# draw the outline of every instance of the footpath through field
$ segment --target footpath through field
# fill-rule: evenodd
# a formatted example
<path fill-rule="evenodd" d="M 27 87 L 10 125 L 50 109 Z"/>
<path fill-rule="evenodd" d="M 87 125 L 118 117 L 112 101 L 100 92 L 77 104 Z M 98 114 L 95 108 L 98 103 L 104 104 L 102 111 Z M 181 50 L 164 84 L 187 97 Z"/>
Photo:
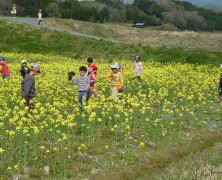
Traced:
<path fill-rule="evenodd" d="M 74 35 L 79 36 L 90 38 L 98 40 L 103 40 L 111 42 L 118 43 L 118 41 L 110 39 L 100 37 L 96 36 L 89 35 L 82 33 L 71 31 L 66 31 L 60 28 L 58 28 L 44 24 L 42 21 L 41 25 L 38 25 L 37 18 L 32 18 L 16 17 L 0 17 L 0 20 L 13 21 L 20 23 L 26 24 L 38 27 L 45 28 L 50 29 L 48 30 L 53 30 L 61 32 L 66 32 Z"/>

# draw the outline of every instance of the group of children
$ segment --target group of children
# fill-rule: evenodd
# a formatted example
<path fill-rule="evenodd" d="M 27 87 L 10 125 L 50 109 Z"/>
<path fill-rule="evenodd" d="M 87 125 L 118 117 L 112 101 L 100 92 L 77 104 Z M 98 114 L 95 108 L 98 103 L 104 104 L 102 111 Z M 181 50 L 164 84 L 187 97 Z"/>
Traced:
<path fill-rule="evenodd" d="M 95 89 L 96 78 L 98 69 L 97 65 L 93 61 L 93 60 L 90 56 L 87 60 L 88 67 L 82 66 L 79 69 L 79 76 L 74 79 L 73 77 L 75 73 L 71 74 L 71 78 L 68 78 L 77 86 L 78 94 L 78 99 L 79 103 L 83 106 L 87 104 L 90 97 L 94 94 L 95 98 L 99 95 Z M 20 72 L 23 79 L 21 83 L 22 96 L 25 100 L 25 105 L 31 106 L 30 100 L 35 97 L 35 81 L 34 76 L 41 72 L 39 64 L 35 63 L 29 68 L 26 60 L 21 60 L 21 67 Z M 100 78 L 101 80 L 109 78 L 111 81 L 111 95 L 115 100 L 118 94 L 124 92 L 124 75 L 121 69 L 121 65 L 116 63 L 110 66 L 112 72 Z M 4 58 L 5 57 L 0 57 L 0 64 L 2 67 L 0 71 L 2 74 L 3 79 L 9 80 L 10 76 L 8 66 Z M 134 67 L 135 74 L 137 78 L 141 81 L 141 72 L 143 67 L 139 56 L 136 56 Z"/>
<path fill-rule="evenodd" d="M 97 72 L 98 68 L 94 62 L 93 64 L 93 60 L 91 57 L 87 59 L 88 67 L 82 66 L 79 69 L 79 75 L 76 79 L 72 79 L 72 82 L 77 85 L 78 89 L 78 97 L 79 103 L 83 106 L 88 103 L 89 98 L 94 94 L 96 98 L 98 96 L 97 91 L 94 89 L 96 81 Z M 125 78 L 123 72 L 122 73 L 120 64 L 116 63 L 110 66 L 112 72 L 100 78 L 101 80 L 104 79 L 110 79 L 111 81 L 111 95 L 115 101 L 116 97 L 117 98 L 118 93 L 122 93 L 124 90 L 124 80 Z M 134 70 L 135 76 L 141 83 L 141 78 L 142 70 L 143 66 L 139 56 L 136 56 L 135 62 L 134 65 Z"/>
<path fill-rule="evenodd" d="M 98 68 L 91 57 L 87 58 L 88 67 L 82 66 L 79 69 L 79 76 L 75 79 L 73 78 L 74 74 L 73 74 L 70 79 L 77 86 L 78 92 L 78 99 L 79 103 L 83 106 L 87 104 L 90 97 L 94 94 L 95 97 L 99 96 L 95 88 L 96 79 Z M 25 105 L 30 106 L 30 100 L 35 97 L 35 83 L 34 76 L 41 72 L 39 64 L 35 63 L 29 68 L 26 60 L 21 60 L 21 67 L 20 72 L 23 79 L 21 84 L 22 92 L 22 97 L 26 100 Z M 108 74 L 101 77 L 100 79 L 111 79 L 111 96 L 116 100 L 118 93 L 122 93 L 124 90 L 124 80 L 125 78 L 121 68 L 120 64 L 116 63 L 110 66 L 112 72 Z M 140 83 L 142 81 L 141 77 L 143 66 L 140 60 L 140 56 L 136 56 L 134 64 L 134 76 L 133 80 L 138 79 Z M 3 79 L 9 80 L 10 76 L 9 69 L 4 57 L 0 56 L 0 71 L 2 75 Z M 220 102 L 222 98 L 222 74 L 220 80 L 218 91 L 219 92 L 218 97 L 218 102 Z"/>

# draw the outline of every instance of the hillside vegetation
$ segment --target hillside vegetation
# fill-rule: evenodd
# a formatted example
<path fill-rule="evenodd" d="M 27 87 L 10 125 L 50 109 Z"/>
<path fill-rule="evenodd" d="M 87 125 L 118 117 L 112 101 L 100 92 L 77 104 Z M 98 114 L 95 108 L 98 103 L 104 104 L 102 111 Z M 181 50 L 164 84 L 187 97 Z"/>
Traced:
<path fill-rule="evenodd" d="M 126 24 L 113 24 L 109 23 L 97 24 L 87 23 L 80 21 L 53 19 L 44 19 L 47 24 L 61 28 L 67 31 L 78 31 L 84 33 L 116 39 L 120 43 L 114 43 L 103 40 L 97 40 L 73 35 L 67 32 L 52 31 L 44 28 L 7 21 L 0 20 L 0 37 L 0 55 L 6 57 L 11 75 L 10 81 L 0 81 L 0 100 L 1 104 L 0 119 L 0 156 L 0 178 L 5 179 L 129 179 L 220 179 L 221 175 L 222 148 L 222 114 L 221 109 L 222 103 L 216 103 L 218 82 L 221 71 L 218 67 L 221 63 L 222 55 L 220 40 L 222 34 L 218 33 L 175 32 L 157 31 L 146 29 L 133 29 Z M 78 72 L 79 67 L 86 64 L 86 59 L 91 55 L 99 68 L 96 86 L 99 96 L 91 98 L 87 106 L 80 108 L 77 98 L 77 91 L 71 82 L 67 80 L 67 72 L 71 71 Z M 35 77 L 37 95 L 32 101 L 34 108 L 25 107 L 21 95 L 21 89 L 20 62 L 23 58 L 28 60 L 28 66 L 37 61 L 41 66 L 41 74 Z M 99 78 L 110 72 L 110 63 L 119 62 L 125 75 L 124 85 L 125 90 L 115 102 L 110 97 L 110 82 Z M 135 56 L 140 54 L 143 64 L 142 82 L 132 81 L 133 73 L 133 64 Z M 148 40 L 143 41 L 147 36 L 154 36 Z M 160 42 L 155 44 L 155 39 Z M 138 37 L 138 41 L 133 40 Z"/>
<path fill-rule="evenodd" d="M 100 41 L 72 35 L 68 33 L 63 33 L 35 27 L 31 26 L 8 21 L 0 21 L 0 25 L 5 28 L 0 30 L 0 36 L 2 37 L 1 41 L 0 46 L 1 51 L 10 52 L 27 52 L 32 53 L 55 54 L 59 54 L 67 57 L 84 58 L 91 56 L 97 59 L 129 59 L 133 60 L 135 56 L 139 54 L 144 61 L 149 60 L 153 60 L 163 62 L 167 62 L 171 61 L 185 63 L 183 62 L 193 63 L 218 65 L 222 63 L 221 62 L 222 52 L 218 51 L 214 52 L 210 51 L 195 50 L 191 51 L 173 46 L 171 48 L 163 45 L 157 48 L 140 44 L 113 43 L 101 40 Z M 160 41 L 164 43 L 164 40 Z"/>
<path fill-rule="evenodd" d="M 156 28 L 146 28 L 140 29 L 136 28 L 132 28 L 130 24 L 122 23 L 96 23 L 74 20 L 66 19 L 44 18 L 44 23 L 48 24 L 48 25 L 62 29 L 68 32 L 71 31 L 75 31 L 91 35 L 112 39 L 124 43 L 147 45 L 153 47 L 160 47 L 164 46 L 169 47 L 177 47 L 192 50 L 221 51 L 222 47 L 222 33 L 218 32 L 205 32 L 183 31 L 176 30 L 168 24 L 162 27 Z"/>
<path fill-rule="evenodd" d="M 43 9 L 43 17 L 52 17 L 81 20 L 95 22 L 121 22 L 136 23 L 138 22 L 145 23 L 145 26 L 160 26 L 166 24 L 171 24 L 180 29 L 194 30 L 196 31 L 200 30 L 205 31 L 222 30 L 222 12 L 217 10 L 199 8 L 189 2 L 173 0 L 134 0 L 134 4 L 125 4 L 120 0 L 108 0 L 82 1 L 66 0 L 68 1 L 58 0 L 44 0 L 46 1 L 38 0 L 2 0 L 0 6 L 0 14 L 9 15 L 14 2 L 17 6 L 17 16 L 29 16 L 36 17 L 39 9 Z"/>

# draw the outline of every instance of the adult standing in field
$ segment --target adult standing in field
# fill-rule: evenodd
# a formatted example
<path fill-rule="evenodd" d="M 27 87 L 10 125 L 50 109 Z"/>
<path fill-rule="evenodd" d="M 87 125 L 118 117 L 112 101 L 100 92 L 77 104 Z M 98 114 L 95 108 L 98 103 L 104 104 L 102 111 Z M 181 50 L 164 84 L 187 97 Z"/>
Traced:
<path fill-rule="evenodd" d="M 17 13 L 16 6 L 14 3 L 11 13 L 13 16 L 16 16 Z"/>
<path fill-rule="evenodd" d="M 3 79 L 9 80 L 10 76 L 10 75 L 9 71 L 8 66 L 4 58 L 5 57 L 0 56 L 0 64 L 1 66 L 0 71 L 2 74 Z"/>
<path fill-rule="evenodd" d="M 26 100 L 25 105 L 29 106 L 29 107 L 31 106 L 30 101 L 31 99 L 35 97 L 36 93 L 35 82 L 34 76 L 40 73 L 41 72 L 40 69 L 40 65 L 36 63 L 35 63 L 31 66 L 31 69 L 30 73 L 26 75 L 21 84 L 22 93 L 22 97 Z"/>
<path fill-rule="evenodd" d="M 42 19 L 42 10 L 40 9 L 38 13 L 38 25 L 41 25 Z"/>

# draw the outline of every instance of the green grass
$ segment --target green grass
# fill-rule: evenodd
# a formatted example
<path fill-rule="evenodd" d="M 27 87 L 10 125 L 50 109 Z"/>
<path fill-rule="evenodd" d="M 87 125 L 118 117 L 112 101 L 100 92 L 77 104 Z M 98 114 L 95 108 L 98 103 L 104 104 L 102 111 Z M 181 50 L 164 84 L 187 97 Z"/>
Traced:
<path fill-rule="evenodd" d="M 117 39 L 121 37 L 121 35 L 117 30 L 116 28 L 120 26 L 122 27 L 129 28 L 129 27 L 123 25 L 125 24 L 115 24 L 111 23 L 105 24 L 88 22 L 84 21 L 73 20 L 69 19 L 51 18 L 45 18 L 44 21 L 45 24 L 62 29 L 69 32 L 69 31 L 73 31 L 91 35 L 105 38 L 112 39 Z"/>
<path fill-rule="evenodd" d="M 142 58 L 142 61 L 147 61 L 151 60 L 163 62 L 167 62 L 171 61 L 185 63 L 183 62 L 191 63 L 206 64 L 210 64 L 218 66 L 221 62 L 222 56 L 222 52 L 207 51 L 197 50 L 188 50 L 180 48 L 169 48 L 165 46 L 157 48 L 146 46 L 139 44 L 113 43 L 102 40 L 96 40 L 83 37 L 74 36 L 67 33 L 63 33 L 35 27 L 28 25 L 23 25 L 8 21 L 0 21 L 1 27 L 5 27 L 0 30 L 1 41 L 0 46 L 1 51 L 8 52 L 17 52 L 21 53 L 23 52 L 34 53 L 51 54 L 56 55 L 56 54 L 74 58 L 86 58 L 91 56 L 95 59 L 105 59 L 109 60 L 118 59 L 126 59 L 133 60 L 135 56 L 139 54 Z"/>
<path fill-rule="evenodd" d="M 74 132 L 69 132 L 73 135 L 72 143 L 68 144 L 72 147 L 68 152 L 64 150 L 60 155 L 52 153 L 51 158 L 51 173 L 48 178 L 43 173 L 43 167 L 49 163 L 48 159 L 44 159 L 44 152 L 42 155 L 41 164 L 35 164 L 35 160 L 32 159 L 36 155 L 31 153 L 27 156 L 31 159 L 22 159 L 20 161 L 29 162 L 25 166 L 19 167 L 18 172 L 31 179 L 50 179 L 73 178 L 82 179 L 86 178 L 93 179 L 169 179 L 170 176 L 173 179 L 217 178 L 220 179 L 221 175 L 210 174 L 211 171 L 221 172 L 221 143 L 222 137 L 221 126 L 221 118 L 219 120 L 213 119 L 214 108 L 203 112 L 207 115 L 202 118 L 212 117 L 210 120 L 192 124 L 195 118 L 190 120 L 190 126 L 179 128 L 163 137 L 159 129 L 145 127 L 146 131 L 142 131 L 139 126 L 133 127 L 131 136 L 136 138 L 137 142 L 132 141 L 127 143 L 122 135 L 126 132 L 120 132 L 115 135 L 110 132 L 109 127 L 104 124 L 97 129 L 90 137 L 82 136 L 83 129 L 79 128 Z M 134 56 L 138 54 L 142 56 L 142 61 L 147 61 L 152 60 L 167 63 L 170 61 L 183 63 L 206 64 L 216 65 L 221 64 L 222 52 L 206 51 L 197 50 L 193 51 L 180 48 L 169 48 L 165 46 L 157 48 L 146 46 L 139 44 L 134 45 L 130 44 L 114 43 L 107 42 L 102 40 L 100 41 L 58 32 L 4 21 L 0 21 L 1 28 L 0 33 L 1 41 L 0 46 L 1 52 L 38 53 L 44 54 L 61 55 L 65 57 L 78 58 L 87 58 L 89 55 L 96 59 L 106 60 L 106 63 L 117 60 L 128 59 L 133 63 Z M 20 148 L 33 152 L 41 145 L 33 143 L 33 147 L 23 142 L 12 142 L 16 144 L 23 144 L 24 146 L 11 151 L 14 153 L 8 155 L 9 161 L 13 161 L 13 156 L 26 154 Z M 57 143 L 47 138 L 41 140 L 41 143 L 52 147 L 51 143 Z M 2 178 L 7 179 L 16 173 L 7 170 Z M 111 137 L 116 138 L 115 142 L 105 149 L 107 142 L 112 142 Z M 78 150 L 81 143 L 85 144 L 87 148 Z M 144 142 L 145 146 L 142 148 L 138 145 L 139 141 Z M 60 157 L 64 157 L 68 160 L 63 164 L 59 162 L 63 161 Z M 218 110 L 222 105 L 211 105 Z M 79 118 L 78 124 L 81 128 L 82 118 Z M 36 81 L 43 79 L 46 74 L 42 73 L 42 77 Z M 216 115 L 221 117 L 220 111 L 217 111 Z M 18 58 L 11 58 L 16 62 Z M 147 139 L 141 138 L 145 135 Z M 139 120 L 136 124 L 140 124 Z M 154 142 L 154 145 L 149 143 Z"/>
<path fill-rule="evenodd" d="M 221 132 L 219 133 L 213 133 L 204 128 L 202 129 L 187 131 L 187 132 L 193 139 L 188 139 L 183 132 L 179 132 L 159 141 L 157 146 L 148 150 L 147 152 L 141 152 L 140 158 L 136 160 L 132 166 L 117 168 L 110 169 L 105 176 L 97 176 L 102 179 L 108 176 L 113 177 L 112 179 L 167 179 L 170 177 L 173 179 L 185 179 L 183 178 L 193 179 L 203 177 L 207 175 L 208 178 L 218 176 L 216 177 L 220 177 L 220 174 L 211 174 L 212 171 L 221 172 L 221 149 L 222 147 L 221 142 L 222 136 Z M 208 169 L 204 168 L 208 165 Z"/>
<path fill-rule="evenodd" d="M 182 31 L 169 31 L 166 29 L 160 30 L 156 30 L 156 28 L 148 27 L 150 28 L 144 28 L 140 29 L 131 27 L 131 24 L 123 23 L 95 23 L 75 20 L 65 19 L 45 18 L 43 22 L 51 26 L 56 27 L 65 31 L 72 31 L 105 38 L 112 39 L 119 42 L 131 44 L 140 44 L 153 47 L 157 47 L 159 48 L 163 46 L 174 48 L 182 48 L 192 50 L 218 51 L 221 51 L 221 42 L 222 32 L 204 32 Z"/>

